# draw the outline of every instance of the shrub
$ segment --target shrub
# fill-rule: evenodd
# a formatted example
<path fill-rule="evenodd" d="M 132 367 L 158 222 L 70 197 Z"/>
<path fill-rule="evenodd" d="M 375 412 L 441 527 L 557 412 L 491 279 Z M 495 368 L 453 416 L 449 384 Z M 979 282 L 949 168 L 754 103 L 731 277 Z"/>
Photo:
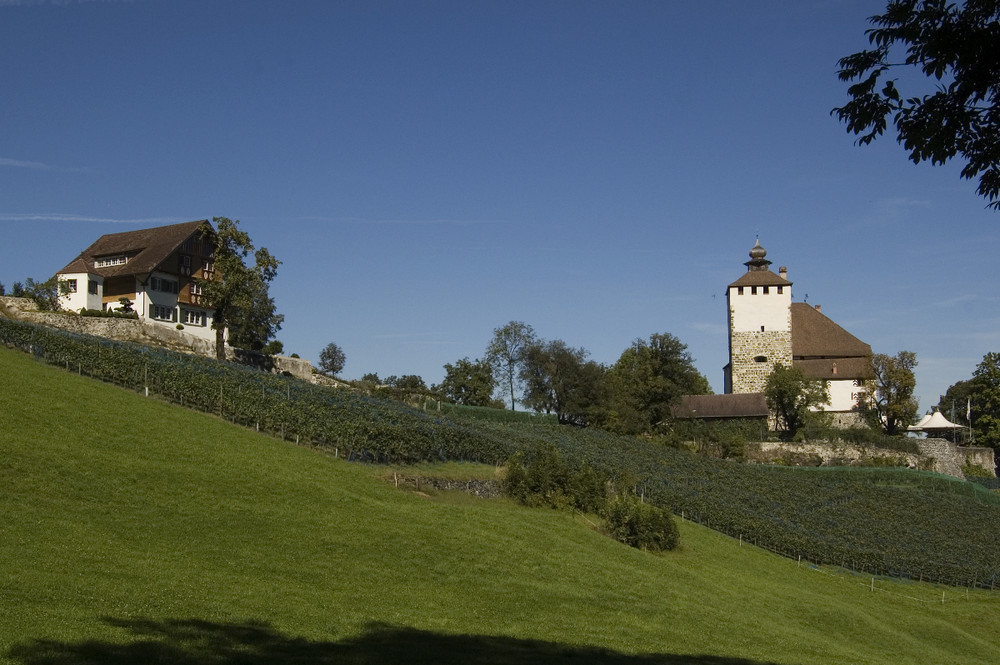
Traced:
<path fill-rule="evenodd" d="M 523 503 L 525 502 L 528 493 L 527 486 L 527 473 L 523 463 L 523 453 L 518 451 L 508 459 L 506 467 L 506 474 L 502 483 L 502 491 L 509 496 Z"/>
<path fill-rule="evenodd" d="M 663 551 L 675 549 L 679 543 L 679 534 L 670 512 L 662 508 L 641 502 L 633 495 L 625 495 L 613 498 L 608 504 L 605 515 L 610 535 L 617 540 L 635 548 L 651 551 Z"/>
<path fill-rule="evenodd" d="M 576 469 L 570 470 L 554 445 L 547 443 L 540 446 L 526 466 L 523 461 L 525 456 L 519 451 L 508 460 L 506 476 L 503 483 L 503 492 L 526 505 L 538 507 L 575 508 L 585 512 L 600 513 L 607 503 L 607 478 L 598 472 L 585 461 Z"/>
<path fill-rule="evenodd" d="M 982 466 L 969 462 L 968 462 L 963 465 L 962 470 L 963 475 L 967 478 L 992 478 L 995 476 Z"/>
<path fill-rule="evenodd" d="M 84 317 L 115 318 L 138 320 L 138 313 L 134 311 L 126 312 L 119 310 L 108 310 L 81 308 L 80 315 Z"/>
<path fill-rule="evenodd" d="M 572 498 L 576 507 L 583 512 L 598 513 L 604 509 L 607 503 L 608 493 L 608 480 L 605 476 L 594 469 L 585 459 L 579 467 L 569 475 L 567 491 Z"/>

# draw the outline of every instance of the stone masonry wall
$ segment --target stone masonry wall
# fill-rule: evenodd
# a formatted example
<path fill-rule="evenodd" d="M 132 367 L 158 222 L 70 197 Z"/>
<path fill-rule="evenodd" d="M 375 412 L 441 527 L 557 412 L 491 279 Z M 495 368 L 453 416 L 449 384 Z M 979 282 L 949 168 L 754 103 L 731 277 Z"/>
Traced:
<path fill-rule="evenodd" d="M 989 448 L 963 448 L 942 439 L 921 439 L 916 441 L 920 453 L 916 454 L 844 443 L 832 442 L 787 443 L 779 442 L 757 442 L 745 444 L 745 459 L 751 463 L 780 464 L 795 466 L 846 466 L 870 463 L 880 459 L 888 461 L 897 466 L 934 471 L 963 479 L 962 467 L 969 461 L 991 472 L 995 470 L 994 451 Z"/>
<path fill-rule="evenodd" d="M 792 366 L 791 333 L 787 331 L 743 332 L 732 331 L 731 336 L 731 357 L 732 389 L 733 393 L 760 393 L 764 392 L 768 378 L 778 363 L 788 367 Z M 753 359 L 759 356 L 767 357 L 766 362 L 758 362 Z"/>
<path fill-rule="evenodd" d="M 72 332 L 102 337 L 109 339 L 162 347 L 175 351 L 215 358 L 215 341 L 209 341 L 166 326 L 150 323 L 135 319 L 92 317 L 86 317 L 70 312 L 41 312 L 31 299 L 0 296 L 0 316 L 66 330 Z M 307 360 L 278 356 L 267 358 L 268 367 L 260 367 L 270 371 L 286 371 L 300 379 L 313 380 L 312 366 Z M 227 346 L 227 359 L 259 367 L 260 363 L 247 360 L 247 356 L 264 357 L 260 354 L 242 353 Z"/>

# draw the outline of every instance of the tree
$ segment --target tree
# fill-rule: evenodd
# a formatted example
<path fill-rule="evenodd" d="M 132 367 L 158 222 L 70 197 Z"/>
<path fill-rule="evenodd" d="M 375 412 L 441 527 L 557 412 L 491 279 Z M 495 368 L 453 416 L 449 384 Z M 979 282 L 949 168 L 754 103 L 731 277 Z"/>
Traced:
<path fill-rule="evenodd" d="M 125 296 L 121 296 L 118 300 L 120 306 L 119 308 L 121 312 L 126 313 L 133 313 L 133 304 L 132 300 Z"/>
<path fill-rule="evenodd" d="M 601 420 L 604 426 L 619 432 L 632 433 L 650 432 L 670 417 L 670 409 L 684 394 L 706 394 L 710 392 L 709 382 L 694 366 L 694 362 L 685 344 L 669 333 L 650 335 L 649 340 L 637 339 L 630 348 L 625 350 L 608 372 L 608 409 Z"/>
<path fill-rule="evenodd" d="M 917 364 L 915 352 L 901 351 L 895 356 L 876 354 L 871 357 L 871 372 L 873 377 L 858 406 L 872 427 L 882 426 L 887 435 L 896 435 L 905 432 L 905 428 L 913 422 L 919 408 L 919 404 L 914 396 L 916 382 L 913 369 Z"/>
<path fill-rule="evenodd" d="M 424 392 L 428 390 L 424 380 L 418 375 L 406 375 L 398 376 L 392 375 L 385 379 L 383 384 L 399 391 L 413 391 Z"/>
<path fill-rule="evenodd" d="M 830 112 L 847 124 L 847 131 L 860 136 L 858 143 L 867 145 L 885 132 L 890 114 L 897 131 L 897 141 L 905 147 L 914 163 L 942 164 L 959 154 L 966 163 L 960 175 L 967 179 L 979 176 L 978 194 L 989 200 L 989 207 L 1000 210 L 1000 46 L 1000 0 L 968 0 L 960 6 L 947 0 L 889 0 L 885 13 L 868 18 L 873 27 L 865 31 L 873 48 L 839 59 L 839 78 L 846 82 L 858 80 L 847 89 L 852 100 Z M 941 81 L 935 93 L 905 98 L 896 87 L 894 79 L 886 80 L 879 89 L 881 75 L 900 67 L 919 69 L 925 77 Z M 905 48 L 902 60 L 894 52 Z"/>
<path fill-rule="evenodd" d="M 517 384 L 525 351 L 535 340 L 535 334 L 532 327 L 522 322 L 512 321 L 502 327 L 495 329 L 493 337 L 487 348 L 485 356 L 493 369 L 494 375 L 499 384 L 503 395 L 509 395 L 512 410 L 514 410 L 517 396 Z"/>
<path fill-rule="evenodd" d="M 1000 446 L 1000 353 L 991 352 L 986 354 L 974 372 L 973 377 L 977 407 L 974 415 L 974 430 L 977 434 L 977 441 L 995 447 Z"/>
<path fill-rule="evenodd" d="M 444 364 L 445 376 L 442 382 L 432 388 L 435 392 L 439 392 L 444 398 L 454 403 L 469 406 L 494 406 L 493 393 L 495 386 L 491 364 L 484 360 L 477 359 L 473 361 L 466 357 L 453 363 Z"/>
<path fill-rule="evenodd" d="M 765 390 L 765 396 L 769 410 L 774 414 L 778 428 L 783 429 L 787 438 L 792 439 L 798 431 L 812 416 L 812 409 L 830 401 L 829 393 L 826 383 L 822 380 L 806 376 L 802 369 L 794 366 L 788 368 L 778 363 L 768 378 Z"/>
<path fill-rule="evenodd" d="M 280 329 L 284 316 L 276 313 L 275 301 L 269 296 L 269 285 L 276 275 L 280 262 L 264 248 L 255 249 L 249 235 L 238 227 L 239 221 L 222 217 L 214 217 L 215 229 L 207 223 L 200 229 L 200 235 L 214 246 L 214 265 L 221 279 L 196 279 L 203 292 L 205 300 L 215 309 L 212 327 L 216 332 L 216 355 L 218 360 L 225 360 L 225 334 L 228 327 L 230 346 L 261 351 Z M 248 266 L 245 260 L 251 254 L 254 258 L 254 266 Z"/>
<path fill-rule="evenodd" d="M 319 367 L 322 373 L 334 376 L 343 370 L 346 360 L 345 352 L 336 344 L 331 342 L 320 352 L 319 361 Z"/>
<path fill-rule="evenodd" d="M 21 296 L 31 299 L 37 306 L 40 311 L 56 311 L 60 309 L 59 296 L 68 292 L 68 284 L 64 281 L 60 281 L 54 276 L 44 282 L 37 282 L 31 278 L 27 278 L 23 287 L 19 289 Z M 15 289 L 20 288 L 20 283 L 15 283 Z"/>
<path fill-rule="evenodd" d="M 968 427 L 970 420 L 969 418 L 973 396 L 976 391 L 976 384 L 973 379 L 968 379 L 957 382 L 948 388 L 945 394 L 940 396 L 937 408 L 948 420 L 956 424 Z M 967 443 L 969 430 L 964 428 L 962 430 L 941 432 L 940 436 L 956 443 Z"/>
<path fill-rule="evenodd" d="M 561 424 L 587 425 L 594 408 L 604 401 L 604 368 L 596 362 L 586 360 L 588 353 L 584 348 L 574 349 L 561 340 L 537 342 L 528 346 L 523 355 L 520 377 L 524 387 L 524 404 L 530 408 L 547 413 L 555 413 Z"/>
<path fill-rule="evenodd" d="M 976 444 L 1000 448 L 1000 353 L 991 352 L 986 354 L 976 368 L 971 379 L 960 381 L 950 387 L 939 403 L 939 407 L 942 412 L 952 414 L 949 418 L 952 422 L 970 424 Z"/>

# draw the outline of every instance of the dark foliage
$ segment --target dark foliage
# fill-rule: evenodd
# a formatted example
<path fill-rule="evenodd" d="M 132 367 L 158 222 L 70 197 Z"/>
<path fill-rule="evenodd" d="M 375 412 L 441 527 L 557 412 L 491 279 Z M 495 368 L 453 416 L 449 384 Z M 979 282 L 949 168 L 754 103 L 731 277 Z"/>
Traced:
<path fill-rule="evenodd" d="M 847 90 L 852 100 L 831 112 L 847 126 L 847 131 L 860 136 L 858 143 L 869 144 L 886 131 L 890 116 L 897 130 L 897 140 L 909 153 L 910 161 L 942 164 L 959 155 L 965 163 L 960 176 L 969 179 L 979 176 L 978 193 L 990 201 L 989 207 L 1000 208 L 1000 32 L 1000 0 L 967 0 L 963 3 L 953 3 L 949 0 L 890 0 L 884 13 L 868 18 L 874 27 L 866 31 L 872 48 L 840 59 L 839 79 L 853 84 Z M 934 93 L 907 97 L 896 87 L 896 79 L 883 79 L 883 75 L 899 67 L 918 69 L 929 80 L 939 82 Z"/>
<path fill-rule="evenodd" d="M 133 311 L 126 312 L 121 310 L 108 310 L 81 308 L 80 315 L 86 317 L 109 318 L 131 319 L 136 320 L 138 319 L 138 314 Z"/>
<path fill-rule="evenodd" d="M 615 496 L 608 504 L 605 513 L 611 537 L 632 547 L 650 551 L 663 551 L 675 549 L 679 543 L 679 533 L 670 511 L 642 502 L 634 495 Z"/>
<path fill-rule="evenodd" d="M 343 370 L 346 360 L 346 356 L 342 349 L 336 344 L 331 342 L 320 352 L 319 361 L 319 368 L 322 372 L 331 376 L 335 376 Z"/>

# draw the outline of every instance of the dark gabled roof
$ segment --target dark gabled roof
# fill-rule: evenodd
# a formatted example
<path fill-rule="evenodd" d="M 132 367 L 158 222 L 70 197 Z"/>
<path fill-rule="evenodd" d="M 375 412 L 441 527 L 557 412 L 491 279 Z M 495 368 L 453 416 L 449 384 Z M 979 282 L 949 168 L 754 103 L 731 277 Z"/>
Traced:
<path fill-rule="evenodd" d="M 679 403 L 671 409 L 672 416 L 679 419 L 743 418 L 767 417 L 769 413 L 764 394 L 760 393 L 744 393 L 740 394 L 704 395 L 683 395 Z"/>
<path fill-rule="evenodd" d="M 828 358 L 866 358 L 872 354 L 870 345 L 861 341 L 807 303 L 792 303 L 791 308 L 792 338 L 792 351 L 793 359 Z"/>
<path fill-rule="evenodd" d="M 190 222 L 139 230 L 103 235 L 60 271 L 61 274 L 72 273 L 89 273 L 109 277 L 150 273 L 185 241 L 197 231 L 208 220 L 199 220 Z M 95 258 L 115 255 L 127 254 L 129 258 L 127 264 L 95 268 Z"/>
<path fill-rule="evenodd" d="M 793 359 L 793 366 L 801 369 L 807 377 L 825 380 L 842 380 L 865 379 L 873 378 L 869 357 L 842 357 L 840 358 L 810 359 Z"/>
<path fill-rule="evenodd" d="M 743 286 L 791 286 L 793 283 L 769 270 L 751 270 L 729 285 L 729 288 Z"/>

